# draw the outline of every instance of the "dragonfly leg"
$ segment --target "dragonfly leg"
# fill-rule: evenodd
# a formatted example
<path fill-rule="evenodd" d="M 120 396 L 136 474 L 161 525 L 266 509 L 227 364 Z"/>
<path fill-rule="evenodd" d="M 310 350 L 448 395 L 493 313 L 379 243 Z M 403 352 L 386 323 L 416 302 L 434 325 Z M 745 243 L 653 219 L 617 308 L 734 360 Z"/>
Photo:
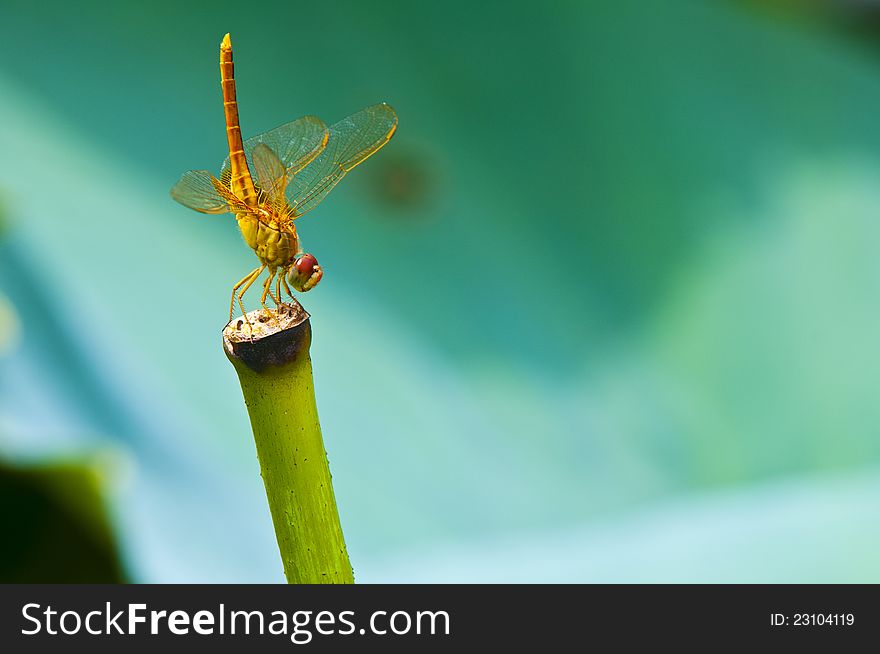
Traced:
<path fill-rule="evenodd" d="M 276 306 L 280 306 L 282 297 L 281 292 L 281 281 L 283 277 L 283 271 L 278 273 L 276 280 L 276 292 L 277 300 L 275 298 Z"/>
<path fill-rule="evenodd" d="M 263 285 L 263 291 L 260 300 L 260 302 L 264 310 L 268 311 L 268 308 L 265 303 L 267 296 L 272 297 L 271 290 L 271 284 L 275 275 L 275 270 L 270 270 L 269 276 L 265 281 Z"/>
<path fill-rule="evenodd" d="M 288 296 L 292 298 L 294 297 L 289 286 L 286 278 L 287 276 L 287 271 L 289 268 L 284 270 L 282 274 L 279 276 L 283 285 Z"/>
<path fill-rule="evenodd" d="M 271 312 L 268 308 L 265 303 L 267 295 L 273 299 L 277 308 L 279 302 L 272 293 L 271 286 L 273 279 L 277 273 L 276 268 L 271 268 L 269 275 L 263 286 L 263 292 L 260 301 L 263 308 L 266 312 L 273 316 L 277 327 L 280 329 L 281 325 L 276 312 Z"/>
<path fill-rule="evenodd" d="M 239 289 L 253 277 L 255 273 L 257 274 L 262 271 L 263 267 L 257 268 L 250 272 L 235 285 L 232 290 L 230 306 L 230 313 L 229 320 L 231 321 L 233 316 L 236 293 Z"/>
<path fill-rule="evenodd" d="M 244 308 L 242 298 L 245 293 L 266 267 L 265 264 L 252 272 L 248 277 L 244 285 L 239 292 L 237 297 L 240 308 L 242 312 L 242 315 L 252 334 L 253 330 Z"/>
<path fill-rule="evenodd" d="M 269 273 L 271 273 L 266 285 L 266 294 L 263 296 L 268 295 L 276 305 L 276 308 L 280 303 L 280 293 L 273 294 L 271 284 L 276 275 L 276 269 L 272 268 Z"/>

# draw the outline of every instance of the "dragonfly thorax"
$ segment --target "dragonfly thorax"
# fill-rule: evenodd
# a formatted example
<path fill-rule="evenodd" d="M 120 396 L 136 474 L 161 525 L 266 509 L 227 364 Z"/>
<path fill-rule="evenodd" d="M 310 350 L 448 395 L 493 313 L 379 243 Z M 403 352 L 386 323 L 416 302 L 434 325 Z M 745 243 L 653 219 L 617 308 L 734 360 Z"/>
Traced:
<path fill-rule="evenodd" d="M 247 245 L 253 249 L 260 261 L 271 269 L 278 268 L 286 269 L 293 264 L 300 251 L 299 242 L 295 228 L 290 220 L 286 218 L 277 218 L 262 210 L 258 213 L 245 213 L 236 215 L 240 231 Z"/>

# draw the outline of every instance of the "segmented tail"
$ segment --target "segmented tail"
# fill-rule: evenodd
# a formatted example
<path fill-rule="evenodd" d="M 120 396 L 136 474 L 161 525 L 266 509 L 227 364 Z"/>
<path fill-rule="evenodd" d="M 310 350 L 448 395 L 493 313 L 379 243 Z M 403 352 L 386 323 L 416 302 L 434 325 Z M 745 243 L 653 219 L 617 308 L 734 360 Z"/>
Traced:
<path fill-rule="evenodd" d="M 233 193 L 247 204 L 252 205 L 256 203 L 257 195 L 243 149 L 236 96 L 232 50 L 230 36 L 227 32 L 221 43 L 220 54 L 221 86 L 223 95 L 231 174 L 230 187 Z"/>

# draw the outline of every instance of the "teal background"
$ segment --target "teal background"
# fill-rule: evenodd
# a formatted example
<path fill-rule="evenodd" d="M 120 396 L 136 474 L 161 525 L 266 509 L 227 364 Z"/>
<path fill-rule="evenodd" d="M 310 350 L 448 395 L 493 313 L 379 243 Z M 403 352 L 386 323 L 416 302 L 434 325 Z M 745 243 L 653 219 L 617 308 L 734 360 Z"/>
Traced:
<path fill-rule="evenodd" d="M 326 271 L 322 284 L 302 300 L 312 315 L 317 401 L 348 546 L 358 581 L 737 582 L 880 581 L 880 353 L 875 342 L 880 322 L 880 57 L 853 26 L 870 13 L 762 11 L 747 3 L 687 0 L 529 3 L 266 2 L 36 4 L 6 0 L 0 9 L 0 191 L 5 229 L 0 237 L 0 456 L 15 465 L 74 459 L 101 472 L 112 526 L 129 579 L 147 582 L 283 581 L 241 391 L 219 344 L 231 286 L 255 264 L 229 216 L 203 216 L 171 202 L 167 192 L 186 168 L 219 170 L 225 146 L 217 61 L 221 35 L 232 32 L 242 124 L 246 138 L 309 112 L 333 122 L 367 105 L 387 100 L 401 117 L 398 135 L 297 226 Z M 3 538 L 16 537 L 16 524 L 4 524 Z"/>

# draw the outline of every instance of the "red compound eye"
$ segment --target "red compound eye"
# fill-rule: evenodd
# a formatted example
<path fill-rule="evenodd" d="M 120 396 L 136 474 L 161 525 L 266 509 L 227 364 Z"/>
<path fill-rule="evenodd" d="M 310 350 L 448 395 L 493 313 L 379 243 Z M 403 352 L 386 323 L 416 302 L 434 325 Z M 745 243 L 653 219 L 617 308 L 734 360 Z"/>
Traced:
<path fill-rule="evenodd" d="M 288 280 L 291 286 L 298 291 L 305 292 L 314 288 L 320 280 L 323 274 L 322 270 L 318 263 L 316 258 L 310 253 L 304 253 L 295 261 L 288 275 Z"/>
<path fill-rule="evenodd" d="M 294 267 L 300 275 L 310 276 L 314 268 L 318 266 L 317 259 L 311 253 L 305 253 L 296 260 Z"/>

